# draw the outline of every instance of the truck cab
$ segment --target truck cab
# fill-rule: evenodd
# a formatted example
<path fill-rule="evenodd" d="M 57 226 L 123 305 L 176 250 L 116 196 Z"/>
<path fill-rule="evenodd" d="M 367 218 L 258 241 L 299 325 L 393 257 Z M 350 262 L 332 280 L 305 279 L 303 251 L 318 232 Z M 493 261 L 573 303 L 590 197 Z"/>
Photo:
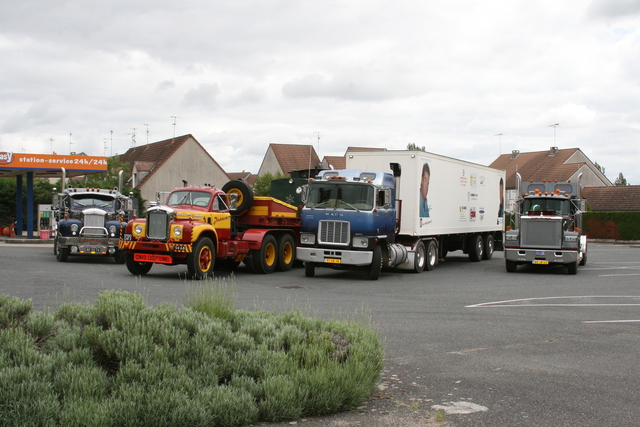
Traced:
<path fill-rule="evenodd" d="M 118 249 L 120 234 L 132 214 L 132 203 L 131 198 L 121 194 L 117 188 L 107 189 L 68 187 L 60 193 L 54 193 L 53 204 L 55 224 L 54 253 L 58 261 L 63 262 L 71 255 L 96 255 L 113 256 L 117 263 L 124 263 L 124 257 Z"/>
<path fill-rule="evenodd" d="M 305 262 L 305 273 L 307 277 L 314 276 L 316 267 L 327 267 L 337 269 L 360 267 L 366 271 L 370 279 L 378 279 L 382 265 L 396 265 L 400 262 L 394 250 L 388 247 L 394 244 L 397 226 L 394 176 L 388 173 L 357 170 L 326 170 L 321 172 L 304 187 L 301 236 L 300 245 L 297 249 L 298 259 Z M 397 249 L 406 255 L 406 250 Z"/>
<path fill-rule="evenodd" d="M 517 201 L 513 228 L 509 227 L 506 232 L 505 247 L 506 270 L 514 273 L 519 265 L 527 264 L 542 265 L 557 264 L 566 266 L 570 274 L 577 274 L 577 266 L 586 264 L 587 238 L 582 233 L 582 213 L 585 207 L 585 201 L 580 196 L 580 179 L 576 182 L 568 182 L 547 181 L 526 183 L 522 188 L 520 197 Z M 519 189 L 522 181 L 518 174 L 517 179 Z"/>

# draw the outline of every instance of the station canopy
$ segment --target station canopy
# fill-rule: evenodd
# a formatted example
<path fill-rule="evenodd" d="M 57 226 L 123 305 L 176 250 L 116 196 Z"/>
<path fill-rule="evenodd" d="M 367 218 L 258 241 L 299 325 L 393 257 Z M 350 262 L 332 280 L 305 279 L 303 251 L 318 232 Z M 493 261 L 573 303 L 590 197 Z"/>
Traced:
<path fill-rule="evenodd" d="M 16 177 L 16 176 L 32 174 L 33 178 L 48 178 L 61 177 L 63 167 L 67 178 L 77 176 L 81 176 L 94 173 L 101 173 L 107 171 L 107 157 L 101 156 L 91 156 L 71 154 L 72 155 L 14 153 L 10 152 L 0 152 L 0 177 Z"/>

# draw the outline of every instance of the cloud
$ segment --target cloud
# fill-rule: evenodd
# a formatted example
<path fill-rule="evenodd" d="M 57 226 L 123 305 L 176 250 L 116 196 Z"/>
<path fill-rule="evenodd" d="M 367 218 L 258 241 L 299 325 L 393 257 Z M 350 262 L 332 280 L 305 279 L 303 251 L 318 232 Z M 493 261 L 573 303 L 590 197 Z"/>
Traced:
<path fill-rule="evenodd" d="M 216 105 L 221 91 L 218 83 L 212 84 L 201 84 L 197 87 L 189 90 L 184 94 L 182 101 L 182 105 L 191 108 L 196 108 L 203 107 L 207 109 L 213 109 Z"/>

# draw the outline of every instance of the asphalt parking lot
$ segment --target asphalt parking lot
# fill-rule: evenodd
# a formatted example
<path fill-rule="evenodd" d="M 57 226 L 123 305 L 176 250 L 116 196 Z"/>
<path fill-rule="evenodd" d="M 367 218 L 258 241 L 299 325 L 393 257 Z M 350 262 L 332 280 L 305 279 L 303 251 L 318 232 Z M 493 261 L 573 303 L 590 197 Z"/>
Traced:
<path fill-rule="evenodd" d="M 506 273 L 500 251 L 491 260 L 473 264 L 460 253 L 453 253 L 433 271 L 420 274 L 383 272 L 378 281 L 367 281 L 357 272 L 319 270 L 314 278 L 306 278 L 302 269 L 262 276 L 251 274 L 240 268 L 235 274 L 221 273 L 218 277 L 234 288 L 237 308 L 279 310 L 295 307 L 316 316 L 364 319 L 375 325 L 385 346 L 385 369 L 380 385 L 360 409 L 336 416 L 296 421 L 297 426 L 403 426 L 440 425 L 463 426 L 627 426 L 638 425 L 636 412 L 640 394 L 640 368 L 637 357 L 640 341 L 640 246 L 634 245 L 590 244 L 588 263 L 573 277 L 560 268 L 521 267 L 517 273 Z M 57 263 L 49 245 L 0 243 L 0 293 L 32 299 L 37 310 L 64 301 L 92 301 L 101 289 L 116 288 L 142 293 L 150 304 L 165 302 L 180 304 L 188 283 L 179 277 L 186 268 L 155 266 L 147 276 L 138 279 L 109 259 L 70 258 L 67 263 Z M 284 422 L 273 426 L 292 425 Z"/>

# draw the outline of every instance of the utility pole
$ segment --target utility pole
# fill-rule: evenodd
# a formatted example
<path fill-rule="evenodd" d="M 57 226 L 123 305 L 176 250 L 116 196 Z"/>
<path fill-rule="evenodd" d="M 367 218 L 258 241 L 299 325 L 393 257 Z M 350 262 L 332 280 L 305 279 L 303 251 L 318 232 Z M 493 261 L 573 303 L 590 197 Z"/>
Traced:
<path fill-rule="evenodd" d="M 498 134 L 493 135 L 495 136 L 499 136 L 499 155 L 501 155 L 501 136 L 504 134 L 500 133 Z"/>

